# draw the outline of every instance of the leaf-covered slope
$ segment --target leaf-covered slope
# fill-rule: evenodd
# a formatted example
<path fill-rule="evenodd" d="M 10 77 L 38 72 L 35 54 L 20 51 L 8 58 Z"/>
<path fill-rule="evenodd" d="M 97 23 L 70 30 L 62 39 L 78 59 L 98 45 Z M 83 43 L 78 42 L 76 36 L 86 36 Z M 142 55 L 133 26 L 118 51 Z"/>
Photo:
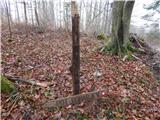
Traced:
<path fill-rule="evenodd" d="M 79 118 L 93 119 L 97 118 L 102 119 L 149 119 L 154 120 L 160 118 L 160 88 L 159 84 L 155 79 L 149 69 L 149 68 L 139 61 L 124 61 L 117 57 L 106 54 L 102 54 L 94 50 L 99 44 L 98 40 L 81 34 L 81 69 L 80 73 L 81 89 L 81 93 L 95 90 L 99 90 L 106 87 L 108 90 L 102 99 L 87 103 L 81 103 L 80 105 L 70 106 L 52 111 L 52 113 L 39 107 L 41 104 L 51 99 L 55 99 L 72 95 L 72 82 L 71 75 L 69 71 L 69 68 L 71 64 L 71 35 L 62 31 L 52 32 L 54 31 L 47 31 L 41 34 L 38 34 L 31 30 L 27 38 L 24 33 L 17 32 L 14 28 L 13 41 L 7 41 L 8 37 L 8 32 L 6 29 L 2 29 L 2 74 L 9 74 L 15 76 L 20 76 L 27 79 L 34 79 L 41 82 L 42 81 L 49 82 L 50 86 L 47 88 L 40 88 L 22 84 L 19 84 L 19 89 L 18 100 L 14 106 L 11 98 L 7 103 L 8 96 L 2 94 L 2 118 L 12 119 L 16 117 L 15 119 L 19 119 L 27 116 L 31 119 L 50 119 L 58 117 L 58 118 L 81 119 Z M 6 112 L 11 111 L 10 114 L 6 116 Z M 12 109 L 9 108 L 13 105 Z"/>

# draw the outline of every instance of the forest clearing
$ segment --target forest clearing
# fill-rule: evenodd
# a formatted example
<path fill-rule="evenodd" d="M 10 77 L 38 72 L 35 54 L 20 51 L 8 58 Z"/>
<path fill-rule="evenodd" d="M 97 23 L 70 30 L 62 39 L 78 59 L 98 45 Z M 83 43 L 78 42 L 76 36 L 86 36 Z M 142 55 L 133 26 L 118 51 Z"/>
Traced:
<path fill-rule="evenodd" d="M 77 10 L 77 6 L 71 2 L 71 23 L 67 24 L 67 30 L 62 27 L 55 29 L 51 29 L 50 26 L 44 27 L 37 23 L 34 25 L 27 22 L 11 22 L 9 16 L 6 21 L 2 21 L 1 28 L 1 119 L 4 120 L 160 120 L 160 85 L 159 76 L 160 71 L 159 62 L 160 56 L 159 52 L 151 48 L 145 40 L 145 39 L 134 33 L 129 33 L 130 20 L 127 20 L 128 24 L 129 25 L 119 22 L 120 16 L 116 19 L 112 20 L 112 28 L 107 28 L 108 33 L 97 33 L 93 32 L 92 34 L 81 30 L 81 19 Z M 114 8 L 123 2 L 115 2 L 113 13 L 113 19 L 115 14 L 119 14 L 118 11 L 123 7 Z M 126 2 L 122 13 L 126 15 L 124 9 L 128 9 Z M 102 22 L 101 27 L 97 27 L 102 28 L 105 23 Z M 110 46 L 105 46 L 108 41 Z M 132 7 L 133 7 L 134 3 L 129 3 Z M 127 19 L 131 18 L 131 12 Z"/>

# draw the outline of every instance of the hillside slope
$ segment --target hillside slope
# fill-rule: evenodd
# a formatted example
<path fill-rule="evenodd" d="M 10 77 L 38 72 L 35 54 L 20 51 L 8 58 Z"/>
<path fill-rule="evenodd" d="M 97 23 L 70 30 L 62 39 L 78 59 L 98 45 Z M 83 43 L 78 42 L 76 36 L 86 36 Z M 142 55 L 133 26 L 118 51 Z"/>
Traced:
<path fill-rule="evenodd" d="M 71 36 L 70 34 L 60 30 L 55 32 L 47 30 L 46 32 L 39 34 L 35 32 L 36 31 L 31 28 L 27 38 L 24 32 L 17 29 L 16 25 L 13 30 L 13 36 L 12 40 L 9 39 L 8 30 L 3 27 L 2 32 L 2 44 L 1 48 L 2 54 L 2 74 L 8 74 L 14 76 L 19 76 L 28 79 L 34 79 L 40 82 L 46 82 L 51 85 L 46 88 L 42 88 L 19 83 L 16 83 L 18 91 L 12 98 L 8 95 L 2 93 L 2 119 L 34 119 L 38 120 L 43 119 L 48 120 L 56 118 L 60 119 L 65 118 L 78 120 L 91 119 L 102 119 L 104 120 L 115 119 L 119 120 L 124 119 L 132 120 L 136 119 L 141 120 L 156 120 L 160 119 L 160 86 L 147 66 L 139 61 L 124 61 L 120 58 L 112 55 L 99 53 L 94 49 L 99 46 L 99 41 L 95 39 L 82 34 L 81 37 L 81 65 L 80 69 L 81 93 L 100 89 L 104 88 L 108 89 L 107 95 L 97 101 L 85 102 L 78 105 L 70 106 L 49 111 L 41 108 L 41 105 L 45 102 L 51 99 L 55 99 L 72 95 L 72 82 L 71 75 L 69 71 L 69 68 L 71 64 Z M 96 72 L 100 75 L 95 76 Z"/>

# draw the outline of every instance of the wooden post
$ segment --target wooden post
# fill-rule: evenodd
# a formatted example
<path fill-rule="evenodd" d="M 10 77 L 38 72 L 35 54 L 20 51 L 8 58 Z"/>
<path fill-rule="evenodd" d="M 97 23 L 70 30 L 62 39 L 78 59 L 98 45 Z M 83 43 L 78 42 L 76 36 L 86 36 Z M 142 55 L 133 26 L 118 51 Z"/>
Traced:
<path fill-rule="evenodd" d="M 80 36 L 79 29 L 79 18 L 80 18 L 77 10 L 77 6 L 75 2 L 76 1 L 72 1 L 71 5 L 72 21 L 72 62 L 71 71 L 73 83 L 73 94 L 76 95 L 74 94 L 79 94 L 80 88 L 79 74 L 80 68 L 80 45 L 79 36 L 80 38 L 79 34 Z"/>

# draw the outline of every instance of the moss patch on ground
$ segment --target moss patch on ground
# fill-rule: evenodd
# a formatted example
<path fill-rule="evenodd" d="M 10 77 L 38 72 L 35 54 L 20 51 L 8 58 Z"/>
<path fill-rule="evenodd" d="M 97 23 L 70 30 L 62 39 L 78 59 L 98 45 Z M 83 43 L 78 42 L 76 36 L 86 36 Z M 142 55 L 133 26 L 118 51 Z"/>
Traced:
<path fill-rule="evenodd" d="M 1 75 L 0 77 L 1 87 L 1 92 L 4 93 L 10 93 L 14 91 L 15 89 L 15 88 L 14 84 L 5 77 Z"/>

